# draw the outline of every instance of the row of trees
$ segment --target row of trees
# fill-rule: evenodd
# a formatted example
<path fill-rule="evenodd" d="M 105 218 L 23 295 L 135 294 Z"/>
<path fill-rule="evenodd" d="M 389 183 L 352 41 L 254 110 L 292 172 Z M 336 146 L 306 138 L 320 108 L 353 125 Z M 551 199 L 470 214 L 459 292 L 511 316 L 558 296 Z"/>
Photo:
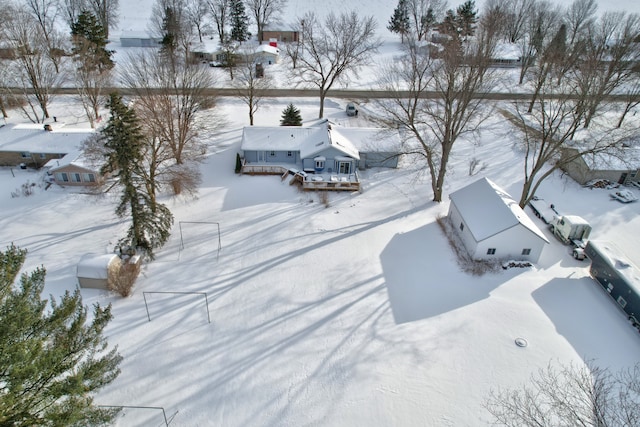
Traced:
<path fill-rule="evenodd" d="M 472 0 L 444 13 L 442 21 L 438 23 L 439 45 L 425 45 L 409 34 L 410 24 L 405 33 L 405 54 L 401 60 L 384 68 L 382 75 L 384 89 L 396 94 L 389 100 L 380 101 L 383 123 L 401 129 L 407 140 L 408 152 L 424 156 L 430 174 L 434 201 L 441 201 L 448 163 L 454 143 L 460 138 L 474 134 L 492 111 L 494 105 L 480 95 L 492 91 L 502 76 L 492 65 L 498 44 L 507 41 L 524 45 L 520 82 L 533 92 L 530 102 L 515 102 L 503 112 L 521 137 L 524 156 L 524 186 L 518 203 L 523 207 L 529 202 L 544 179 L 565 163 L 581 156 L 603 152 L 615 155 L 628 143 L 633 130 L 622 127 L 626 115 L 638 102 L 640 75 L 640 18 L 635 14 L 606 12 L 597 18 L 594 0 L 576 0 L 564 10 L 541 0 L 491 0 L 482 16 L 478 14 Z M 605 116 L 615 107 L 608 100 L 608 95 L 620 91 L 629 95 L 617 121 Z M 574 154 L 561 156 L 564 148 L 570 146 L 577 149 Z M 589 138 L 581 138 L 581 129 L 590 128 Z M 409 0 L 401 0 L 398 7 L 408 9 Z M 397 8 L 389 24 L 392 28 L 398 13 Z"/>

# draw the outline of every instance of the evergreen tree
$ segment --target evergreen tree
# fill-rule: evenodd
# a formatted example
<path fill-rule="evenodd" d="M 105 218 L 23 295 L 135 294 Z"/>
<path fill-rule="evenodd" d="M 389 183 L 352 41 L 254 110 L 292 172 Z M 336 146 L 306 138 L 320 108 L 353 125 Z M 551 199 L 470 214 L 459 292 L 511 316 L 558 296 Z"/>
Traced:
<path fill-rule="evenodd" d="M 80 292 L 65 293 L 59 301 L 41 299 L 45 278 L 45 268 L 41 267 L 30 273 L 24 273 L 16 287 L 15 281 L 26 257 L 26 251 L 12 245 L 0 254 L 0 350 L 0 426 L 79 426 L 108 424 L 117 412 L 94 406 L 93 394 L 102 387 L 112 382 L 120 372 L 118 365 L 122 359 L 115 348 L 109 349 L 102 332 L 112 317 L 110 306 L 103 308 L 96 304 L 89 322 L 86 308 L 82 304 Z"/>
<path fill-rule="evenodd" d="M 162 26 L 163 36 L 160 42 L 161 47 L 160 50 L 163 54 L 167 55 L 172 58 L 173 58 L 178 48 L 178 43 L 180 28 L 179 18 L 175 10 L 171 7 L 167 6 L 164 11 L 164 16 L 162 22 Z"/>
<path fill-rule="evenodd" d="M 458 25 L 459 30 L 462 37 L 469 37 L 475 35 L 476 24 L 478 20 L 478 13 L 475 4 L 474 0 L 466 0 L 463 4 L 458 7 L 456 11 L 456 18 Z"/>
<path fill-rule="evenodd" d="M 404 42 L 404 36 L 409 32 L 410 26 L 410 21 L 408 8 L 405 0 L 399 0 L 397 5 L 387 27 L 387 29 L 391 32 L 400 34 L 402 42 Z"/>
<path fill-rule="evenodd" d="M 251 35 L 248 31 L 248 25 L 249 19 L 246 13 L 244 2 L 243 0 L 231 0 L 230 25 L 231 23 L 231 40 L 239 42 L 248 41 Z"/>
<path fill-rule="evenodd" d="M 298 108 L 296 108 L 291 102 L 283 111 L 281 118 L 280 125 L 283 126 L 302 126 L 302 117 Z"/>
<path fill-rule="evenodd" d="M 107 153 L 106 162 L 101 171 L 103 173 L 114 173 L 123 189 L 120 202 L 116 209 L 116 214 L 121 217 L 129 213 L 132 221 L 126 238 L 121 240 L 121 244 L 143 249 L 147 257 L 154 259 L 154 249 L 164 246 L 170 235 L 170 229 L 173 223 L 173 216 L 166 206 L 156 202 L 154 195 L 147 194 L 144 180 L 146 175 L 143 170 L 143 150 L 144 138 L 135 111 L 124 104 L 120 95 L 112 93 L 107 107 L 111 110 L 108 125 L 101 131 Z"/>
<path fill-rule="evenodd" d="M 71 26 L 71 30 L 73 47 L 72 51 L 86 71 L 96 71 L 100 72 L 112 69 L 114 65 L 112 58 L 113 51 L 106 50 L 106 46 L 108 42 L 106 29 L 100 23 L 94 15 L 87 11 L 83 11 Z"/>

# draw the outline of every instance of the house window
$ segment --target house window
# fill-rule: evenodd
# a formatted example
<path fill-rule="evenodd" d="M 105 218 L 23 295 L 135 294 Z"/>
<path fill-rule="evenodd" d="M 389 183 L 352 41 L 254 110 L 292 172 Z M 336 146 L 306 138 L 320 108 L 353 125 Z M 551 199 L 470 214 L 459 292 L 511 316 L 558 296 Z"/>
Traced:
<path fill-rule="evenodd" d="M 522 255 L 530 255 L 531 251 L 531 249 L 527 248 L 522 250 Z"/>
<path fill-rule="evenodd" d="M 95 183 L 95 175 L 91 173 L 84 173 L 83 176 L 83 180 L 84 182 L 88 182 Z"/>
<path fill-rule="evenodd" d="M 272 157 L 276 156 L 275 155 L 275 151 L 270 151 L 269 155 Z"/>
<path fill-rule="evenodd" d="M 315 162 L 315 168 L 320 170 L 323 169 L 324 169 L 325 163 L 325 161 L 323 160 L 318 160 L 316 161 Z"/>
<path fill-rule="evenodd" d="M 487 251 L 487 255 L 495 255 L 496 251 L 496 249 L 494 248 L 489 248 Z"/>
<path fill-rule="evenodd" d="M 71 178 L 72 182 L 81 182 L 81 174 L 79 173 L 71 173 Z"/>
<path fill-rule="evenodd" d="M 292 155 L 292 151 L 288 151 L 287 153 L 287 157 L 292 157 L 293 153 Z"/>
<path fill-rule="evenodd" d="M 342 174 L 349 174 L 350 172 L 351 162 L 339 162 L 339 173 Z"/>
<path fill-rule="evenodd" d="M 64 182 L 69 182 L 69 178 L 67 173 L 63 172 L 61 173 L 56 173 L 55 176 L 57 181 Z"/>
<path fill-rule="evenodd" d="M 463 231 L 464 229 L 464 224 L 461 222 L 459 226 L 460 231 Z"/>
<path fill-rule="evenodd" d="M 614 286 L 610 283 L 607 284 L 607 289 L 606 289 L 608 293 L 611 293 L 614 288 Z"/>
<path fill-rule="evenodd" d="M 30 158 L 30 153 L 28 152 L 21 152 L 20 154 L 22 158 Z"/>
<path fill-rule="evenodd" d="M 625 299 L 621 296 L 619 296 L 616 301 L 617 301 L 622 308 L 624 308 L 625 307 L 627 303 Z"/>

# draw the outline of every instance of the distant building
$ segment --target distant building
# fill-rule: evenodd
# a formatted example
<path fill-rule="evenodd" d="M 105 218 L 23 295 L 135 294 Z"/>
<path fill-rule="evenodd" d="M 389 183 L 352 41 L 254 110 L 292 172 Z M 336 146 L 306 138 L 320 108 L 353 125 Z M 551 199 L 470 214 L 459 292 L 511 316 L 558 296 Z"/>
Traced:
<path fill-rule="evenodd" d="M 629 147 L 620 152 L 615 154 L 601 153 L 586 154 L 576 157 L 578 151 L 574 148 L 567 148 L 563 149 L 561 156 L 562 169 L 579 184 L 584 185 L 591 181 L 600 179 L 604 179 L 624 185 L 634 182 L 640 184 L 640 148 Z"/>
<path fill-rule="evenodd" d="M 60 159 L 52 159 L 43 167 L 46 168 L 51 181 L 63 186 L 67 185 L 74 186 L 90 186 L 102 184 L 104 180 L 99 170 L 100 168 L 92 164 L 82 153 L 75 151 L 66 155 Z"/>
<path fill-rule="evenodd" d="M 299 36 L 299 31 L 291 29 L 286 29 L 275 27 L 266 26 L 268 27 L 264 29 L 259 41 L 261 42 L 268 42 L 273 39 L 277 40 L 279 42 L 296 42 L 300 41 Z"/>
<path fill-rule="evenodd" d="M 145 31 L 123 31 L 120 36 L 121 47 L 159 47 L 161 40 L 161 38 L 153 36 Z"/>
<path fill-rule="evenodd" d="M 470 256 L 475 260 L 510 259 L 537 262 L 545 245 L 549 242 L 542 232 L 512 198 L 502 189 L 487 178 L 483 178 L 449 195 L 451 201 L 448 216 L 450 222 L 462 241 Z"/>

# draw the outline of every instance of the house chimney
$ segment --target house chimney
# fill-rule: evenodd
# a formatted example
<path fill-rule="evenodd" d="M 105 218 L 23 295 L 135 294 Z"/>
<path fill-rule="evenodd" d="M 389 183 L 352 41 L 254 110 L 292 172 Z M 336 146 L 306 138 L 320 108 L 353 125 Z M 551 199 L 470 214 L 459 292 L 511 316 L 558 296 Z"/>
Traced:
<path fill-rule="evenodd" d="M 44 124 L 44 130 L 50 132 L 53 130 L 50 124 Z"/>

